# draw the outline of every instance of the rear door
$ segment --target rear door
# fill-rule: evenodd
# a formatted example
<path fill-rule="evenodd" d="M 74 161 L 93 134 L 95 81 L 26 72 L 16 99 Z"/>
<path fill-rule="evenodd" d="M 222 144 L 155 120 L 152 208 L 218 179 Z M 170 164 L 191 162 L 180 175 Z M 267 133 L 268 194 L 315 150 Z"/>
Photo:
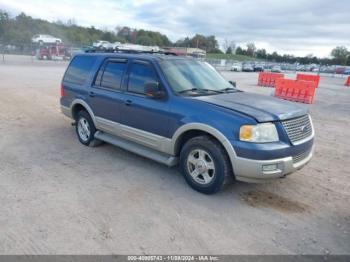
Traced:
<path fill-rule="evenodd" d="M 121 107 L 124 102 L 121 91 L 121 87 L 127 64 L 127 59 L 107 59 L 102 65 L 99 70 L 90 89 L 89 96 L 89 103 L 95 115 L 95 118 L 98 128 L 113 134 L 119 134 L 119 124 L 121 120 Z"/>
<path fill-rule="evenodd" d="M 74 100 L 75 99 L 83 99 L 86 103 L 88 99 L 89 85 L 90 87 L 89 81 L 92 75 L 93 67 L 94 69 L 97 60 L 96 56 L 82 55 L 76 55 L 70 63 L 66 71 L 62 81 L 62 86 L 64 90 L 64 95 L 61 99 L 61 104 L 64 106 L 69 107 Z"/>

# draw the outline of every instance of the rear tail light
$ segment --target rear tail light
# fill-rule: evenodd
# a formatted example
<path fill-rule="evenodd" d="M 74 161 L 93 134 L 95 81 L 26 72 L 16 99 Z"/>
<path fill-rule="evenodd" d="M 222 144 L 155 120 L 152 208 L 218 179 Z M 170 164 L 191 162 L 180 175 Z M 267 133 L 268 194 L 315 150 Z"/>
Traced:
<path fill-rule="evenodd" d="M 61 88 L 61 97 L 64 97 L 64 87 L 62 83 Z"/>

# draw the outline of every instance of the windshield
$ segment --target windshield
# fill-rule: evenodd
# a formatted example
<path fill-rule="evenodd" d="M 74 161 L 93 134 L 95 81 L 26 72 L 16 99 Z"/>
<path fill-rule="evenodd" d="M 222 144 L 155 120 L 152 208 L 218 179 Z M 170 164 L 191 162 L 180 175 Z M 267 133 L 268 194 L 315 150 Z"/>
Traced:
<path fill-rule="evenodd" d="M 221 91 L 227 89 L 232 89 L 232 85 L 221 76 L 212 66 L 207 63 L 194 60 L 178 59 L 174 60 L 166 60 L 159 63 L 165 76 L 168 82 L 172 88 L 175 92 L 180 93 L 188 90 L 197 91 L 205 90 L 206 91 Z"/>

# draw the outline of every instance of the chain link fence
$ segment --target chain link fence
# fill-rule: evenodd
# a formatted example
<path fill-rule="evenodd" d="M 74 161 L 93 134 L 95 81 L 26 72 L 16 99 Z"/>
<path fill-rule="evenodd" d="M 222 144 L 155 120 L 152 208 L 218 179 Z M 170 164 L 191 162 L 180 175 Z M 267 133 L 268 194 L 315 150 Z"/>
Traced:
<path fill-rule="evenodd" d="M 30 62 L 32 63 L 44 61 L 69 61 L 76 53 L 80 53 L 84 52 L 83 47 L 69 46 L 55 43 L 49 44 L 39 44 L 33 43 L 29 44 L 25 43 L 0 43 L 0 58 L 2 63 Z"/>

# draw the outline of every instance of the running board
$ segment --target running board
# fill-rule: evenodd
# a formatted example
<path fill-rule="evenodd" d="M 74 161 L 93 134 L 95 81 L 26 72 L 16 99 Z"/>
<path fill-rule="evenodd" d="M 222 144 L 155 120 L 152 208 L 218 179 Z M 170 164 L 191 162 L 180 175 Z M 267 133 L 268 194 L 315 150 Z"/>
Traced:
<path fill-rule="evenodd" d="M 146 147 L 130 141 L 126 140 L 123 139 L 116 136 L 105 133 L 101 131 L 97 131 L 94 136 L 95 138 L 114 145 L 134 153 L 144 157 L 166 165 L 170 167 L 178 164 L 178 157 L 171 156 Z"/>

